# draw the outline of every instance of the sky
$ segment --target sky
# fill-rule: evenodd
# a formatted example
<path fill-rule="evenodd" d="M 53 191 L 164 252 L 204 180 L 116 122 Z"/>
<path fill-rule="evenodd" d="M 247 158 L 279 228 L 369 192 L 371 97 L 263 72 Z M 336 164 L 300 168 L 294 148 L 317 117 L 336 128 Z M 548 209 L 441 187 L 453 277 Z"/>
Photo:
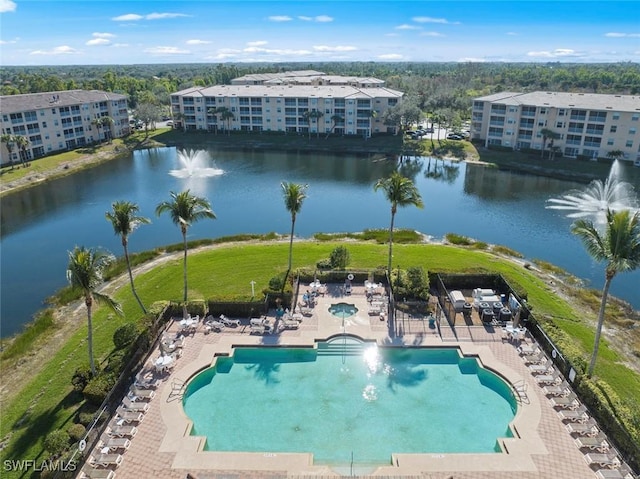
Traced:
<path fill-rule="evenodd" d="M 217 0 L 129 1 L 95 0 L 0 0 L 0 64 L 5 65 L 72 65 L 97 64 L 192 63 L 368 61 L 415 62 L 640 62 L 640 0 L 613 1 L 599 0 L 584 1 L 562 0 L 543 2 L 529 0 L 467 1 L 443 0 L 340 0 L 318 1 L 296 0 L 274 1 Z"/>

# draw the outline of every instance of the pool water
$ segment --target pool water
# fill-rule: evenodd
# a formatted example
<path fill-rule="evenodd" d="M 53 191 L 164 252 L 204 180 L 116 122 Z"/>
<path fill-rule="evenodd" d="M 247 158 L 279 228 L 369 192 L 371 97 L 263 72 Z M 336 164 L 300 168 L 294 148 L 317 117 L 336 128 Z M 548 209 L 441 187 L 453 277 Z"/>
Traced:
<path fill-rule="evenodd" d="M 352 316 L 358 312 L 358 308 L 356 308 L 354 304 L 342 303 L 336 303 L 338 304 L 333 304 L 329 307 L 329 311 L 332 315 L 340 318 L 344 318 Z"/>
<path fill-rule="evenodd" d="M 317 349 L 265 348 L 237 348 L 233 357 L 219 357 L 215 366 L 200 373 L 189 382 L 183 401 L 185 412 L 193 421 L 192 435 L 207 436 L 207 450 L 218 451 L 279 452 L 310 452 L 314 454 L 314 463 L 338 465 L 353 462 L 357 464 L 389 464 L 392 453 L 498 453 L 497 438 L 511 436 L 508 425 L 515 415 L 516 405 L 508 385 L 496 375 L 480 367 L 476 359 L 460 357 L 458 349 L 420 349 L 384 348 L 355 342 L 334 340 L 330 343 L 319 343 Z"/>

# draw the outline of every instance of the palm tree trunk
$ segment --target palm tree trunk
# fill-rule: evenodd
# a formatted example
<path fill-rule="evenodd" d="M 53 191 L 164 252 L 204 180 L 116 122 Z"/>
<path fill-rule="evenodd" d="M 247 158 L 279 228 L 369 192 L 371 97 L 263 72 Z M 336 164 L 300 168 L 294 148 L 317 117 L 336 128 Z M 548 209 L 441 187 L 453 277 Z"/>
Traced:
<path fill-rule="evenodd" d="M 187 242 L 186 229 L 183 228 L 184 255 L 183 262 L 183 270 L 184 290 L 183 303 L 184 301 L 183 308 L 183 317 L 187 319 L 187 293 L 188 289 L 187 278 Z"/>
<path fill-rule="evenodd" d="M 132 292 L 134 296 L 141 308 L 144 314 L 148 313 L 144 305 L 139 297 L 135 288 L 130 261 L 128 253 L 127 244 L 126 240 L 123 239 L 123 245 L 128 272 L 129 275 Z"/>
<path fill-rule="evenodd" d="M 295 216 L 292 216 L 292 223 L 290 237 L 289 253 L 288 264 L 288 271 L 291 271 L 292 267 L 292 249 L 294 232 L 294 228 L 296 219 Z"/>
<path fill-rule="evenodd" d="M 87 338 L 88 344 L 89 362 L 92 376 L 96 376 L 96 371 L 93 352 L 93 345 L 92 322 L 92 298 L 90 294 L 85 299 L 85 304 L 87 308 L 88 332 Z"/>
<path fill-rule="evenodd" d="M 392 208 L 391 220 L 389 234 L 389 249 L 388 266 L 388 270 L 389 278 L 391 278 L 392 258 L 393 235 L 394 222 L 395 212 L 394 208 Z"/>
<path fill-rule="evenodd" d="M 604 321 L 605 309 L 608 297 L 609 288 L 614 275 L 606 274 L 606 280 L 603 288 L 601 304 L 599 311 L 593 350 L 592 355 L 587 373 L 588 378 L 592 376 L 595 366 L 598 353 L 601 333 Z"/>

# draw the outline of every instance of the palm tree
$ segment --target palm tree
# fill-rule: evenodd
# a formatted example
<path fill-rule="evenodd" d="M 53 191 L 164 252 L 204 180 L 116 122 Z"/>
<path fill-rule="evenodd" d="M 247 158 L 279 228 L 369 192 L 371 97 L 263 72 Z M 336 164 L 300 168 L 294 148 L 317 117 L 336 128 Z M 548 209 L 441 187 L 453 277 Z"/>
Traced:
<path fill-rule="evenodd" d="M 118 314 L 122 315 L 120 305 L 107 295 L 98 292 L 96 289 L 102 282 L 102 274 L 106 266 L 113 260 L 113 256 L 103 251 L 85 248 L 76 246 L 73 251 L 69 252 L 69 261 L 66 274 L 72 289 L 81 291 L 84 297 L 85 304 L 87 309 L 89 362 L 92 374 L 95 375 L 96 371 L 93 354 L 92 321 L 92 310 L 94 302 L 105 304 Z"/>
<path fill-rule="evenodd" d="M 96 127 L 98 132 L 98 142 L 102 140 L 101 135 L 101 131 L 103 124 L 100 118 L 93 118 L 95 119 L 91 120 L 91 125 Z"/>
<path fill-rule="evenodd" d="M 601 333 L 604 320 L 605 309 L 610 285 L 612 280 L 618 273 L 632 271 L 640 268 L 640 211 L 633 212 L 626 210 L 614 212 L 607 209 L 606 222 L 602 231 L 598 230 L 591 221 L 581 219 L 576 221 L 570 230 L 580 238 L 590 256 L 596 261 L 605 261 L 605 280 L 599 312 L 594 345 L 587 375 L 591 376 L 594 369 L 598 352 Z"/>
<path fill-rule="evenodd" d="M 391 221 L 389 231 L 389 244 L 388 273 L 391 274 L 394 219 L 398 207 L 413 205 L 422 209 L 424 205 L 420 194 L 413 181 L 397 172 L 393 172 L 389 177 L 380 179 L 374 184 L 374 191 L 381 189 L 383 190 L 387 199 L 391 204 Z"/>
<path fill-rule="evenodd" d="M 210 109 L 212 114 L 216 115 L 220 115 L 220 119 L 227 124 L 226 126 L 227 134 L 230 135 L 230 121 L 235 118 L 234 114 L 227 107 L 221 106 L 214 109 Z"/>
<path fill-rule="evenodd" d="M 114 119 L 109 116 L 104 116 L 99 119 L 101 124 L 105 131 L 105 137 L 109 142 L 110 143 L 112 142 L 112 138 L 111 127 L 114 123 Z"/>
<path fill-rule="evenodd" d="M 183 268 L 184 286 L 184 297 L 183 295 L 185 318 L 186 316 L 187 286 L 187 231 L 189 226 L 193 223 L 205 218 L 216 219 L 215 215 L 211 208 L 209 201 L 205 198 L 191 195 L 189 189 L 180 193 L 170 192 L 172 200 L 160 203 L 156 208 L 156 214 L 159 215 L 165 212 L 169 213 L 174 224 L 180 227 L 183 236 L 184 250 Z"/>
<path fill-rule="evenodd" d="M 12 171 L 14 166 L 14 165 L 12 157 L 13 149 L 15 145 L 15 139 L 13 135 L 9 134 L 2 134 L 0 138 L 0 142 L 6 144 L 7 152 L 8 150 L 9 161 Z"/>
<path fill-rule="evenodd" d="M 624 158 L 625 155 L 623 151 L 619 149 L 614 149 L 616 150 L 612 150 L 607 153 L 607 158 L 609 158 L 615 161 Z"/>
<path fill-rule="evenodd" d="M 320 111 L 313 109 L 315 110 L 305 111 L 302 116 L 306 121 L 308 125 L 308 130 L 309 140 L 311 137 L 311 119 L 317 124 L 317 120 L 322 117 L 324 113 Z M 319 127 L 316 128 L 317 138 L 319 135 Z"/>
<path fill-rule="evenodd" d="M 141 224 L 150 224 L 150 219 L 136 215 L 139 209 L 137 204 L 125 201 L 117 201 L 112 204 L 112 211 L 105 213 L 106 219 L 111 222 L 115 234 L 120 235 L 128 270 L 132 292 L 135 298 L 142 309 L 143 313 L 147 313 L 146 309 L 139 297 L 135 289 L 128 251 L 128 236 Z"/>
<path fill-rule="evenodd" d="M 540 133 L 542 136 L 542 140 L 541 159 L 543 159 L 545 150 L 547 143 L 546 144 L 547 139 L 552 139 L 551 144 L 548 146 L 552 147 L 555 140 L 560 138 L 559 134 L 547 128 L 540 129 Z"/>
<path fill-rule="evenodd" d="M 297 215 L 300 211 L 304 200 L 306 197 L 306 190 L 309 185 L 305 185 L 282 181 L 281 185 L 286 209 L 291 215 L 291 227 L 289 251 L 288 266 L 288 270 L 287 274 L 291 271 L 292 265 L 292 249 L 295 223 Z"/>
<path fill-rule="evenodd" d="M 20 152 L 19 158 L 22 165 L 26 165 L 27 156 L 27 152 L 26 150 L 29 144 L 29 140 L 26 136 L 16 135 L 13 138 L 14 144 L 19 148 Z"/>
<path fill-rule="evenodd" d="M 335 114 L 331 116 L 332 125 L 330 129 L 327 133 L 324 139 L 328 139 L 330 134 L 332 133 L 336 125 L 344 121 L 344 117 L 341 116 L 341 115 Z"/>

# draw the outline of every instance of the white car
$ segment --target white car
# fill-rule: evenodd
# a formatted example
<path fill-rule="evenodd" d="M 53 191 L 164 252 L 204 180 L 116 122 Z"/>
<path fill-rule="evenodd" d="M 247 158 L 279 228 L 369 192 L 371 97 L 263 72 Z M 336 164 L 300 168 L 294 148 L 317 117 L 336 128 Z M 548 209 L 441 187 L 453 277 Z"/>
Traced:
<path fill-rule="evenodd" d="M 173 121 L 170 120 L 166 122 L 166 126 L 173 126 L 174 122 L 173 124 Z"/>

